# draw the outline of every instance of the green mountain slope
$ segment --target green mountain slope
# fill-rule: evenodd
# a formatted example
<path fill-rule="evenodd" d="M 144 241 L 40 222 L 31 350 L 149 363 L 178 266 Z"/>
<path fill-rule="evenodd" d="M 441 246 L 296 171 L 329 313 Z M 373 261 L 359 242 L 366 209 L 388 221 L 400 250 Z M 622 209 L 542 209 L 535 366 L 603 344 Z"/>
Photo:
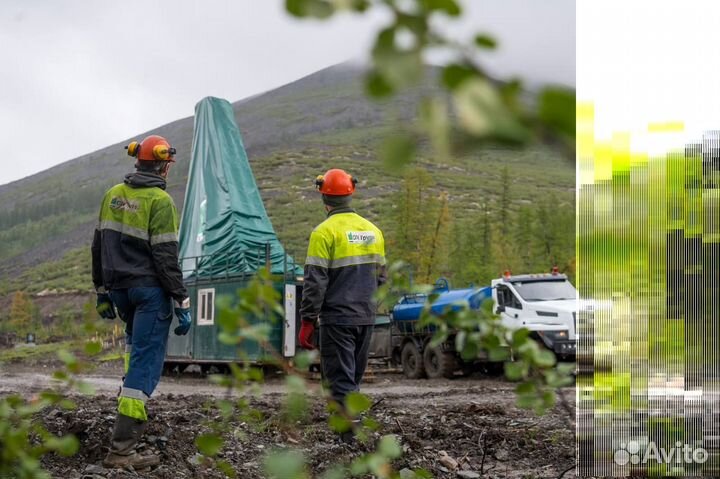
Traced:
<path fill-rule="evenodd" d="M 303 260 L 308 236 L 312 228 L 324 218 L 322 207 L 312 185 L 315 176 L 332 167 L 343 167 L 360 179 L 356 203 L 358 210 L 367 215 L 382 228 L 393 229 L 389 216 L 394 210 L 394 194 L 400 190 L 402 174 L 385 172 L 377 159 L 376 151 L 380 137 L 413 117 L 416 103 L 431 86 L 420 86 L 398 98 L 381 103 L 365 99 L 362 89 L 362 70 L 348 65 L 339 65 L 319 72 L 272 91 L 234 104 L 236 120 L 242 132 L 257 182 L 274 226 L 286 248 L 299 259 Z M 38 174 L 0 187 L 0 201 L 4 208 L 0 215 L 0 289 L 11 290 L 20 287 L 35 291 L 46 288 L 80 288 L 87 273 L 87 255 L 78 251 L 89 246 L 101 193 L 132 170 L 133 163 L 123 148 L 126 141 L 63 163 Z M 437 188 L 449 192 L 452 215 L 462 224 L 477 215 L 481 204 L 498 204 L 501 192 L 501 171 L 506 165 L 510 171 L 512 209 L 533 204 L 553 193 L 559 208 L 574 209 L 574 166 L 558 152 L 543 146 L 520 150 L 489 146 L 464 157 L 440 165 L 425 156 L 416 162 L 429 168 Z M 181 208 L 185 189 L 193 128 L 193 118 L 185 118 L 135 136 L 137 140 L 150 133 L 167 136 L 178 150 L 177 162 L 170 174 L 168 190 Z M 61 271 L 75 271 L 65 282 Z"/>

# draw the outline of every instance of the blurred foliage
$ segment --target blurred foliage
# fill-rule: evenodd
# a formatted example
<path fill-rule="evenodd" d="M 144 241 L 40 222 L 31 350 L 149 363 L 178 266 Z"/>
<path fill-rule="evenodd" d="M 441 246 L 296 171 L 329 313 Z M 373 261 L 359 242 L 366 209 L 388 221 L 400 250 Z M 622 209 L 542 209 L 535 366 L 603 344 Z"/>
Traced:
<path fill-rule="evenodd" d="M 0 477 L 27 478 L 50 478 L 49 474 L 42 468 L 40 460 L 44 454 L 53 453 L 69 457 L 78 451 L 79 441 L 73 434 L 59 436 L 49 431 L 39 419 L 47 408 L 53 407 L 69 410 L 76 408 L 74 402 L 67 398 L 71 390 L 86 394 L 95 394 L 92 387 L 78 379 L 78 375 L 86 370 L 88 366 L 67 350 L 61 349 L 57 354 L 64 366 L 53 374 L 57 385 L 28 399 L 16 394 L 0 397 Z M 93 355 L 100 351 L 90 342 L 85 354 Z"/>
<path fill-rule="evenodd" d="M 475 140 L 479 139 L 521 144 L 536 140 L 559 142 L 574 156 L 575 116 L 575 90 L 555 85 L 543 87 L 532 101 L 522 100 L 523 88 L 519 78 L 502 83 L 488 77 L 481 65 L 482 54 L 497 47 L 497 39 L 485 32 L 477 32 L 465 42 L 460 42 L 448 36 L 443 28 L 438 28 L 437 18 L 456 18 L 462 16 L 462 4 L 455 0 L 285 0 L 286 9 L 292 15 L 303 18 L 327 19 L 340 12 L 364 13 L 372 9 L 383 10 L 390 14 L 391 21 L 377 33 L 371 52 L 371 68 L 366 77 L 365 85 L 368 95 L 377 98 L 391 96 L 417 84 L 428 71 L 425 67 L 425 59 L 430 53 L 441 52 L 451 60 L 442 66 L 438 81 L 448 94 L 439 93 L 431 96 L 420 106 L 416 133 L 386 138 L 382 156 L 386 162 L 398 166 L 411 163 L 420 134 L 430 140 L 439 158 L 444 158 L 452 148 L 464 148 L 465 136 L 451 136 L 451 130 L 457 130 Z"/>

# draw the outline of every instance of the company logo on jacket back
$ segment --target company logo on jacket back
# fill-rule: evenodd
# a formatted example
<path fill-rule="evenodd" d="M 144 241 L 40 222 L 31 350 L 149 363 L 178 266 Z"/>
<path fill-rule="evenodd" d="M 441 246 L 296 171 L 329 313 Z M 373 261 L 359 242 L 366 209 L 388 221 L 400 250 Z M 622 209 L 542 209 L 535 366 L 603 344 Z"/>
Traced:
<path fill-rule="evenodd" d="M 137 212 L 139 208 L 139 204 L 131 201 L 124 198 L 118 197 L 113 197 L 111 200 L 109 205 L 111 209 L 128 211 L 129 212 Z"/>
<path fill-rule="evenodd" d="M 376 237 L 374 232 L 370 231 L 359 231 L 361 232 L 347 231 L 347 237 L 349 244 L 359 244 L 370 245 L 376 243 Z"/>

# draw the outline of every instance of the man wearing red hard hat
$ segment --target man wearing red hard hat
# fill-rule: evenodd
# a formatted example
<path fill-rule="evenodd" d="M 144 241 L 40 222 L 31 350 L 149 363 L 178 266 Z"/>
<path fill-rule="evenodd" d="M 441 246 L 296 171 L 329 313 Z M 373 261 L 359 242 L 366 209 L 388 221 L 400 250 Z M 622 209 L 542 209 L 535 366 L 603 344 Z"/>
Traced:
<path fill-rule="evenodd" d="M 378 286 L 385 282 L 385 254 L 383 233 L 374 224 L 357 214 L 350 206 L 357 181 L 350 175 L 341 169 L 332 169 L 316 179 L 316 187 L 321 192 L 328 218 L 314 229 L 310 238 L 305 268 L 303 294 L 300 311 L 302 321 L 299 336 L 300 346 L 313 350 L 312 337 L 315 327 L 319 322 L 319 344 L 323 374 L 329 384 L 332 396 L 342 406 L 348 393 L 359 390 L 359 386 L 367 364 L 370 343 L 376 312 L 376 306 L 373 297 Z M 352 430 L 340 436 L 346 442 L 352 439 Z"/>
<path fill-rule="evenodd" d="M 126 147 L 130 156 L 136 158 L 136 172 L 126 175 L 124 181 L 108 190 L 103 199 L 92 245 L 92 277 L 97 293 L 97 311 L 102 317 L 113 320 L 116 316 L 116 310 L 126 327 L 125 377 L 118 401 L 117 415 L 109 452 L 103 463 L 107 467 L 132 467 L 141 469 L 160 463 L 156 455 L 140 455 L 135 448 L 146 426 L 147 414 L 145 404 L 160 380 L 167 344 L 167 339 L 174 309 L 180 325 L 175 329 L 175 334 L 186 335 L 191 325 L 190 302 L 178 262 L 178 220 L 176 208 L 170 195 L 165 191 L 167 174 L 174 159 L 175 151 L 164 137 L 150 135 L 140 143 L 132 142 Z"/>

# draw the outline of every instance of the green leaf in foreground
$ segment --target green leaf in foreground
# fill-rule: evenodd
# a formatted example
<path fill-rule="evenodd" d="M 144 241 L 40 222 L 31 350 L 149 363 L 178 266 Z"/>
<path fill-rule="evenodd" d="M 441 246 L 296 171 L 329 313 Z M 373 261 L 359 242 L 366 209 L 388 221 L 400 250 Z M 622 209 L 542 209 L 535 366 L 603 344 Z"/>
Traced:
<path fill-rule="evenodd" d="M 538 110 L 538 114 L 540 121 L 550 128 L 565 135 L 574 138 L 576 133 L 576 100 L 575 91 L 559 87 L 548 87 L 541 91 L 538 101 L 539 105 Z"/>
<path fill-rule="evenodd" d="M 370 398 L 360 393 L 356 392 L 352 392 L 346 396 L 346 405 L 348 412 L 351 416 L 356 416 L 361 413 L 366 411 L 370 408 L 372 404 Z"/>
<path fill-rule="evenodd" d="M 216 455 L 221 450 L 223 446 L 223 442 L 222 438 L 215 434 L 209 433 L 211 434 L 206 434 L 200 435 L 196 438 L 195 443 L 199 450 L 203 455 L 212 457 Z"/>
<path fill-rule="evenodd" d="M 486 34 L 478 34 L 475 38 L 475 44 L 481 48 L 490 49 L 494 49 L 498 46 L 496 40 L 492 37 Z"/>
<path fill-rule="evenodd" d="M 306 479 L 308 476 L 305 469 L 305 464 L 303 455 L 299 452 L 295 451 L 273 451 L 267 455 L 264 461 L 264 468 L 269 479 Z"/>
<path fill-rule="evenodd" d="M 102 350 L 102 343 L 98 341 L 92 341 L 85 343 L 84 349 L 85 353 L 89 356 L 93 356 L 99 354 Z"/>
<path fill-rule="evenodd" d="M 503 141 L 521 143 L 529 140 L 529 131 L 518 120 L 505 104 L 499 93 L 487 79 L 481 78 L 473 78 L 465 81 L 452 93 L 461 126 L 469 133 L 478 137 L 488 137 Z"/>
<path fill-rule="evenodd" d="M 414 138 L 408 134 L 398 134 L 396 135 L 388 136 L 382 143 L 380 148 L 379 155 L 385 166 L 392 170 L 398 170 L 411 162 L 416 151 L 417 145 Z"/>
<path fill-rule="evenodd" d="M 399 458 L 402 454 L 402 450 L 398 441 L 396 437 L 392 435 L 388 435 L 381 438 L 377 449 L 380 454 L 386 458 L 391 459 Z"/>
<path fill-rule="evenodd" d="M 49 449 L 55 451 L 59 454 L 65 456 L 71 456 L 78 452 L 79 446 L 79 440 L 73 435 L 67 435 L 62 437 L 51 437 L 45 442 L 45 446 Z"/>
<path fill-rule="evenodd" d="M 421 0 L 420 3 L 426 10 L 431 11 L 440 11 L 450 16 L 459 16 L 462 12 L 460 5 L 454 0 Z"/>
<path fill-rule="evenodd" d="M 527 373 L 527 364 L 520 362 L 505 362 L 505 373 L 507 378 L 511 380 L 519 380 L 523 378 Z"/>

